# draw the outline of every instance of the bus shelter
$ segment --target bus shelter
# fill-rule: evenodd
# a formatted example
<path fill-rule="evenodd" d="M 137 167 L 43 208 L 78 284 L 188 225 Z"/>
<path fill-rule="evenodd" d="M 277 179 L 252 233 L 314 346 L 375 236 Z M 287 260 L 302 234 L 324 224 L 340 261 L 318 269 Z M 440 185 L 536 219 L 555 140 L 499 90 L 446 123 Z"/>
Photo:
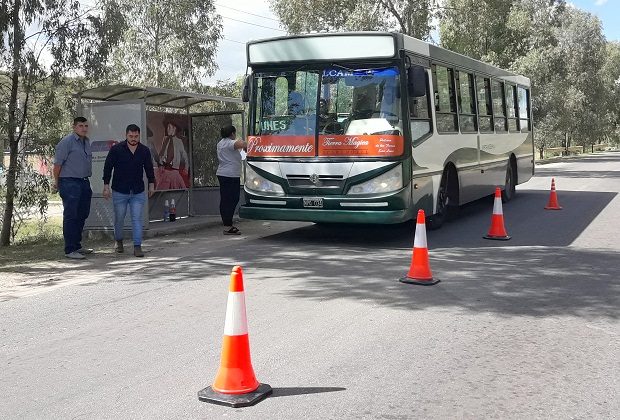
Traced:
<path fill-rule="evenodd" d="M 78 114 L 88 119 L 93 156 L 93 171 L 91 182 L 93 193 L 90 215 L 85 227 L 90 230 L 109 229 L 113 226 L 113 208 L 111 202 L 103 199 L 103 168 L 108 152 L 113 145 L 124 140 L 126 125 L 135 124 L 141 128 L 141 142 L 150 148 L 156 176 L 155 194 L 149 199 L 144 211 L 144 228 L 148 229 L 150 223 L 164 220 L 164 202 L 175 203 L 177 218 L 219 214 L 219 184 L 215 173 L 218 165 L 216 146 L 220 138 L 220 128 L 226 125 L 234 125 L 240 134 L 245 135 L 245 121 L 242 100 L 237 98 L 202 94 L 150 87 L 140 87 L 124 85 L 108 85 L 85 90 L 76 94 Z M 216 103 L 211 107 L 225 110 L 204 112 L 209 103 Z M 126 228 L 130 228 L 129 214 L 125 222 Z"/>

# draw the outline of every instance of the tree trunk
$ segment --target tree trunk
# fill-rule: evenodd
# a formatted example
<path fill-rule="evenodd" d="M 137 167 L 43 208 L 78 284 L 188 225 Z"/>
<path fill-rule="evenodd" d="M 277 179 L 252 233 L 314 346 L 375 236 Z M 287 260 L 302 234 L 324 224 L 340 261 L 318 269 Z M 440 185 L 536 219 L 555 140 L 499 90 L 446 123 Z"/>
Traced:
<path fill-rule="evenodd" d="M 7 188 L 5 206 L 3 218 L 2 229 L 0 233 L 0 246 L 9 246 L 11 237 L 12 219 L 14 208 L 14 201 L 16 189 L 16 184 L 18 156 L 18 147 L 19 137 L 16 137 L 16 128 L 18 124 L 16 116 L 18 111 L 17 107 L 19 80 L 20 57 L 23 44 L 23 34 L 20 25 L 19 13 L 21 8 L 21 0 L 15 0 L 12 19 L 13 19 L 13 44 L 11 84 L 11 93 L 9 102 L 8 129 L 8 135 L 10 151 L 10 160 L 6 183 Z"/>

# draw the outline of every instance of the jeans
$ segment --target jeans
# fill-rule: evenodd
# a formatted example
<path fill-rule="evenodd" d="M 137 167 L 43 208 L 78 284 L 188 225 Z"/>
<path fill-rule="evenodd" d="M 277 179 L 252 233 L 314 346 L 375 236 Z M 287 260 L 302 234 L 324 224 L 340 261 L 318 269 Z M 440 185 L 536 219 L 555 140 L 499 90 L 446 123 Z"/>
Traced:
<path fill-rule="evenodd" d="M 220 212 L 222 220 L 224 226 L 232 226 L 234 213 L 240 198 L 240 177 L 227 177 L 218 175 L 217 177 L 219 181 L 220 189 Z"/>
<path fill-rule="evenodd" d="M 143 219 L 142 215 L 144 206 L 146 201 L 146 192 L 125 194 L 112 190 L 112 195 L 114 210 L 114 236 L 117 241 L 123 239 L 123 232 L 124 222 L 128 206 L 129 206 L 132 223 L 133 242 L 135 246 L 141 246 L 142 238 Z"/>
<path fill-rule="evenodd" d="M 80 249 L 83 230 L 85 222 L 89 215 L 90 211 L 92 192 L 88 179 L 60 177 L 58 183 L 59 193 L 63 203 L 63 234 L 65 247 L 64 248 L 65 254 L 71 253 Z"/>

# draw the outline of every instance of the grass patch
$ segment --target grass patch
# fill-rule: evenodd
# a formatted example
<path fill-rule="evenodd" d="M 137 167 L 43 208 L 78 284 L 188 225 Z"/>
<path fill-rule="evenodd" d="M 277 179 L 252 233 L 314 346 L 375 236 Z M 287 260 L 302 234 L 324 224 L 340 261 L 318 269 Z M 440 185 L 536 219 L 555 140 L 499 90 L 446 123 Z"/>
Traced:
<path fill-rule="evenodd" d="M 64 246 L 62 232 L 62 217 L 53 217 L 44 221 L 40 220 L 28 220 L 21 226 L 15 239 L 11 247 L 0 247 L 0 267 L 37 261 L 56 260 L 62 255 L 62 251 Z"/>

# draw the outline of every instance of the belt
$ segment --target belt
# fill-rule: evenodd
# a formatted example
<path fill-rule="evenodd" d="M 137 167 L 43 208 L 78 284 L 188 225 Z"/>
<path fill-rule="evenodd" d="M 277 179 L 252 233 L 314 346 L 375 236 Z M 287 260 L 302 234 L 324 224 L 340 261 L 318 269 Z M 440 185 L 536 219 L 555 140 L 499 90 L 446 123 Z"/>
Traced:
<path fill-rule="evenodd" d="M 60 180 L 65 179 L 81 180 L 88 181 L 90 177 L 60 177 Z"/>

